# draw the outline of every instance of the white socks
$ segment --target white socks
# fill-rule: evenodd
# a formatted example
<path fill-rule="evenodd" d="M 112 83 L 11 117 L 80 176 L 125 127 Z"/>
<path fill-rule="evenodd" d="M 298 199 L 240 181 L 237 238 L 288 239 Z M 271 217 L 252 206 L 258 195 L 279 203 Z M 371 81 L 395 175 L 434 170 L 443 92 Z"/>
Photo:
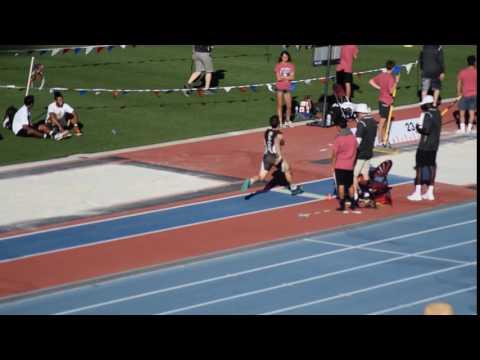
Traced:
<path fill-rule="evenodd" d="M 423 186 L 419 185 L 416 185 L 414 194 L 412 195 L 421 196 L 421 187 Z"/>

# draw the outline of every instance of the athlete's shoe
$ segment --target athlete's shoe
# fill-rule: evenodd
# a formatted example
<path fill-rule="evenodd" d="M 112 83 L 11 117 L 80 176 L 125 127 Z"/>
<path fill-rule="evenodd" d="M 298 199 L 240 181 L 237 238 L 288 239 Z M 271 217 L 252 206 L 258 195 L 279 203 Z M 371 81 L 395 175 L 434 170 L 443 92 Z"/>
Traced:
<path fill-rule="evenodd" d="M 304 193 L 304 190 L 299 186 L 298 186 L 293 190 L 291 191 L 291 195 L 294 196 Z"/>
<path fill-rule="evenodd" d="M 458 129 L 456 132 L 456 134 L 466 134 L 466 133 L 465 129 Z"/>
<path fill-rule="evenodd" d="M 435 199 L 434 195 L 429 193 L 426 193 L 422 195 L 422 199 L 425 200 L 427 200 L 434 201 Z"/>
<path fill-rule="evenodd" d="M 250 179 L 246 179 L 243 183 L 241 189 L 242 192 L 244 192 L 248 190 L 251 185 Z"/>
<path fill-rule="evenodd" d="M 407 195 L 407 199 L 411 201 L 420 201 L 422 200 L 422 196 L 419 194 L 415 193 L 408 196 Z"/>

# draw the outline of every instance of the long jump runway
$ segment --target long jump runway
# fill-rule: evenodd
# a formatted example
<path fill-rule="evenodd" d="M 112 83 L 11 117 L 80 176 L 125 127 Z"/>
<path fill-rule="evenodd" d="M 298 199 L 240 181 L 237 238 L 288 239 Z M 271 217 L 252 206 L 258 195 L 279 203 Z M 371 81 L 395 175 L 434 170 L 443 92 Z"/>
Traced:
<path fill-rule="evenodd" d="M 420 314 L 427 301 L 446 301 L 453 305 L 457 314 L 476 314 L 476 203 L 470 202 L 464 204 L 415 215 L 323 234 L 304 236 L 282 243 L 184 264 L 20 300 L 0 304 L 0 314 L 311 314 Z"/>

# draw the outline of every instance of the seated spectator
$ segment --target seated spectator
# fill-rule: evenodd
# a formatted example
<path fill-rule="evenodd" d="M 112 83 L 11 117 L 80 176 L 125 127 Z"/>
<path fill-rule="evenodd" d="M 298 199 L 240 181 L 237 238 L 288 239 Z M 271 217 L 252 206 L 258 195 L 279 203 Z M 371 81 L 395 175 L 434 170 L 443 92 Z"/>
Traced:
<path fill-rule="evenodd" d="M 298 107 L 296 107 L 297 113 L 300 119 L 307 120 L 312 118 L 313 104 L 311 97 L 307 95 L 300 103 Z"/>
<path fill-rule="evenodd" d="M 34 104 L 34 97 L 31 95 L 24 97 L 24 104 L 15 114 L 13 118 L 12 126 L 12 130 L 15 135 L 21 137 L 33 137 L 42 139 L 46 139 L 49 137 L 53 137 L 53 132 L 44 124 L 39 124 L 33 125 L 31 119 L 31 110 Z"/>
<path fill-rule="evenodd" d="M 45 121 L 47 125 L 51 128 L 57 128 L 60 132 L 64 138 L 72 136 L 68 130 L 72 128 L 74 133 L 77 137 L 84 134 L 80 131 L 78 117 L 73 108 L 69 104 L 65 103 L 63 95 L 59 92 L 55 90 L 54 95 L 55 101 L 51 103 L 48 107 L 47 113 L 47 117 Z"/>

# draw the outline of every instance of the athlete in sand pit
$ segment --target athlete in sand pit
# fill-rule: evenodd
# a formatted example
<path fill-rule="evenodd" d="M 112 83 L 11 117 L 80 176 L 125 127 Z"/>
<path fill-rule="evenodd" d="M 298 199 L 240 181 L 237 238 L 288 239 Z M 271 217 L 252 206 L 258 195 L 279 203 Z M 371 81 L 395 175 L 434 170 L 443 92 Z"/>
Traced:
<path fill-rule="evenodd" d="M 255 183 L 259 181 L 264 181 L 268 175 L 272 172 L 273 169 L 278 169 L 284 174 L 287 181 L 287 186 L 293 196 L 304 192 L 300 186 L 292 185 L 293 180 L 290 166 L 286 160 L 282 155 L 281 148 L 286 144 L 282 134 L 279 130 L 280 122 L 279 117 L 276 115 L 270 118 L 270 123 L 271 127 L 265 132 L 265 150 L 260 170 L 259 175 L 245 180 L 241 189 L 243 193 Z"/>

